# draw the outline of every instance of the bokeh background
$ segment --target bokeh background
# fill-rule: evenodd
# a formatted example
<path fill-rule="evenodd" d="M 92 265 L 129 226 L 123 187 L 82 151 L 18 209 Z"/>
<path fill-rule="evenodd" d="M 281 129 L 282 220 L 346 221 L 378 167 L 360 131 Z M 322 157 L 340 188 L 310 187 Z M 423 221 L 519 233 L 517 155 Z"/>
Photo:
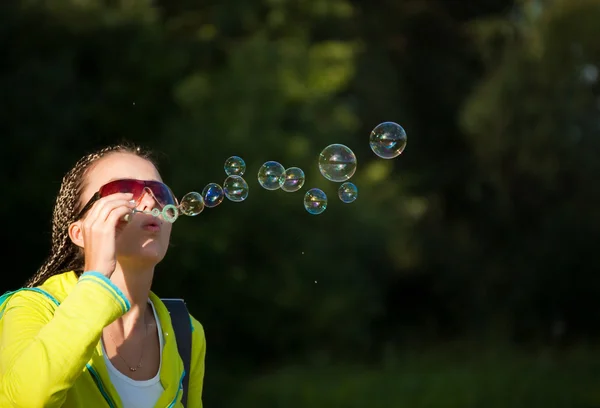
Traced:
<path fill-rule="evenodd" d="M 250 195 L 242 204 L 226 201 L 196 217 L 177 220 L 168 257 L 159 266 L 154 290 L 162 297 L 183 297 L 206 330 L 208 348 L 204 399 L 207 407 L 319 408 L 442 407 L 581 408 L 600 407 L 600 360 L 597 344 L 600 333 L 600 273 L 597 247 L 600 239 L 600 0 L 509 1 L 505 0 L 154 0 L 3 0 L 0 4 L 0 120 L 4 271 L 0 291 L 19 288 L 49 254 L 51 209 L 63 174 L 88 150 L 127 139 L 155 150 L 163 176 L 178 196 L 224 179 L 223 161 L 233 154 L 246 160 Z M 360 189 L 357 202 L 347 205 L 336 199 L 337 184 L 323 179 L 317 166 L 319 152 L 330 143 L 346 143 L 358 156 L 358 169 L 352 180 Z M 262 190 L 255 177 L 259 167 L 268 159 L 303 168 L 308 178 L 304 188 L 298 193 Z M 394 160 L 381 160 L 369 150 L 369 131 L 383 121 L 398 121 L 409 134 L 405 152 Z M 327 211 L 315 217 L 302 208 L 304 191 L 319 186 L 331 197 Z"/>

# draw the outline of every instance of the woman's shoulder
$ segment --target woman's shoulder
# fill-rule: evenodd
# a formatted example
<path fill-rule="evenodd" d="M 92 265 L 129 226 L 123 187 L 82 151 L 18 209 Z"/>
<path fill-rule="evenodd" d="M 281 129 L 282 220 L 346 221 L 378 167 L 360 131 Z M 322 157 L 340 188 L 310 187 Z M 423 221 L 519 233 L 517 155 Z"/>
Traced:
<path fill-rule="evenodd" d="M 25 287 L 3 294 L 0 298 L 0 318 L 3 311 L 8 307 L 20 307 L 25 306 L 41 308 L 45 309 L 49 311 L 54 311 L 72 288 L 77 282 L 77 278 L 73 272 L 65 272 L 51 277 L 42 285 L 34 287 Z"/>
<path fill-rule="evenodd" d="M 190 318 L 192 329 L 193 336 L 194 336 L 205 341 L 205 334 L 203 325 L 190 313 Z"/>
<path fill-rule="evenodd" d="M 22 288 L 3 294 L 0 298 L 0 307 L 4 308 L 9 305 L 13 306 L 18 305 L 45 305 L 58 306 L 59 302 L 53 294 L 46 290 L 38 287 Z"/>
<path fill-rule="evenodd" d="M 50 321 L 58 304 L 57 300 L 49 293 L 38 288 L 22 288 L 8 293 L 6 293 L 0 297 L 0 320 L 4 327 L 6 319 L 5 316 L 14 316 L 14 319 L 10 319 L 11 322 L 22 322 L 31 319 L 38 321 Z"/>
<path fill-rule="evenodd" d="M 156 311 L 158 316 L 161 321 L 168 316 L 172 323 L 174 316 L 171 314 L 176 313 L 179 317 L 181 313 L 187 312 L 188 314 L 192 332 L 196 335 L 204 336 L 204 332 L 203 325 L 191 313 L 184 300 L 182 299 L 161 298 L 151 291 L 149 297 Z"/>

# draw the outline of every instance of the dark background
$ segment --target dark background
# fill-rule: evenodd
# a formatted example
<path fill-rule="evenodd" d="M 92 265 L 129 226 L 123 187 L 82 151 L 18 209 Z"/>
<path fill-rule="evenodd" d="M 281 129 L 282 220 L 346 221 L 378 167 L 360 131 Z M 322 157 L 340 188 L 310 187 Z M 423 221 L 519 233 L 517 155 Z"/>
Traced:
<path fill-rule="evenodd" d="M 246 160 L 250 195 L 242 204 L 228 201 L 193 218 L 183 217 L 175 224 L 170 252 L 158 268 L 154 291 L 162 297 L 185 297 L 193 313 L 205 326 L 208 344 L 205 398 L 206 407 L 364 408 L 395 407 L 545 407 L 600 407 L 599 304 L 600 172 L 600 2 L 596 0 L 513 1 L 501 0 L 299 0 L 15 1 L 5 0 L 0 7 L 0 123 L 5 247 L 2 291 L 20 287 L 49 254 L 51 210 L 63 175 L 87 150 L 127 139 L 156 151 L 163 177 L 179 197 L 225 178 L 223 163 L 231 154 Z M 322 178 L 316 165 L 319 152 L 330 143 L 346 143 L 358 156 L 358 169 L 352 180 L 360 189 L 357 202 L 344 205 L 336 196 L 337 185 Z M 303 168 L 308 178 L 304 188 L 296 193 L 264 190 L 255 179 L 259 168 L 267 159 Z M 369 150 L 369 132 L 384 120 L 401 123 L 409 136 L 405 152 L 395 160 L 381 160 Z M 304 192 L 318 186 L 329 195 L 329 208 L 319 216 L 309 215 L 302 206 Z"/>

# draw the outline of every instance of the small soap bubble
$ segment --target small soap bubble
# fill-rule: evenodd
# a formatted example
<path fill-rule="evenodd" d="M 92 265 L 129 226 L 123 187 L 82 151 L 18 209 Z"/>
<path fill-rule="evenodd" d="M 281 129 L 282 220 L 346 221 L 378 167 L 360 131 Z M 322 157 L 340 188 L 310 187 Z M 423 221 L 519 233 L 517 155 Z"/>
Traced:
<path fill-rule="evenodd" d="M 241 157 L 237 156 L 231 156 L 225 161 L 224 168 L 225 172 L 227 176 L 234 175 L 243 176 L 246 169 L 246 165 L 244 161 Z"/>
<path fill-rule="evenodd" d="M 264 188 L 268 190 L 276 190 L 280 188 L 280 179 L 285 172 L 285 168 L 279 163 L 275 161 L 268 161 L 261 166 L 258 173 L 258 180 L 260 185 Z"/>
<path fill-rule="evenodd" d="M 392 122 L 384 122 L 375 127 L 371 132 L 369 141 L 372 151 L 378 156 L 385 159 L 391 159 L 400 155 L 405 149 L 407 141 L 407 136 L 403 127 L 396 123 Z"/>
<path fill-rule="evenodd" d="M 332 144 L 323 149 L 319 156 L 319 169 L 322 175 L 328 180 L 336 182 L 342 182 L 351 178 L 355 173 L 357 166 L 357 160 L 355 155 L 351 149 L 344 145 L 340 144 Z"/>
<path fill-rule="evenodd" d="M 316 215 L 320 214 L 326 210 L 327 204 L 327 197 L 325 193 L 321 190 L 317 188 L 313 188 L 306 192 L 304 199 L 304 206 L 307 211 L 311 214 Z"/>
<path fill-rule="evenodd" d="M 197 192 L 189 192 L 181 199 L 179 207 L 181 211 L 184 215 L 191 216 L 195 216 L 199 214 L 204 210 L 205 204 L 204 200 L 201 194 Z"/>
<path fill-rule="evenodd" d="M 349 182 L 345 182 L 338 188 L 338 195 L 341 201 L 345 203 L 350 203 L 354 202 L 357 198 L 358 194 L 358 189 L 353 183 Z"/>
<path fill-rule="evenodd" d="M 219 184 L 215 183 L 210 183 L 205 186 L 202 192 L 202 196 L 204 201 L 205 206 L 209 208 L 213 208 L 219 205 L 223 201 L 224 197 L 224 193 L 222 188 Z"/>
<path fill-rule="evenodd" d="M 163 219 L 168 222 L 173 223 L 176 221 L 179 215 L 179 211 L 177 207 L 173 204 L 169 204 L 165 206 L 161 212 Z"/>
<path fill-rule="evenodd" d="M 229 175 L 225 180 L 223 184 L 223 188 L 225 196 L 231 201 L 235 202 L 239 202 L 244 201 L 247 197 L 249 192 L 249 188 L 247 183 L 241 176 L 237 175 Z"/>
<path fill-rule="evenodd" d="M 295 167 L 290 167 L 283 173 L 280 179 L 280 186 L 283 191 L 288 192 L 295 192 L 301 189 L 305 182 L 305 175 L 302 169 Z"/>

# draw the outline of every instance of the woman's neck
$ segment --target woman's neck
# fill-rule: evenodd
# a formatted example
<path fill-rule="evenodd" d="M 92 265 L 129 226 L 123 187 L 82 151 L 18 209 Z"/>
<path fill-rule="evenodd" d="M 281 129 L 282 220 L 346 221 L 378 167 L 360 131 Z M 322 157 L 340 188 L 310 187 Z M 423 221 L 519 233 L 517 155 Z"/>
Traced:
<path fill-rule="evenodd" d="M 127 270 L 125 273 L 122 268 L 117 267 L 110 279 L 123 293 L 131 303 L 131 309 L 115 322 L 123 331 L 124 337 L 128 337 L 132 332 L 139 330 L 144 330 L 147 323 L 145 318 L 147 315 L 147 304 L 154 274 L 154 269 L 136 270 L 137 271 Z"/>

